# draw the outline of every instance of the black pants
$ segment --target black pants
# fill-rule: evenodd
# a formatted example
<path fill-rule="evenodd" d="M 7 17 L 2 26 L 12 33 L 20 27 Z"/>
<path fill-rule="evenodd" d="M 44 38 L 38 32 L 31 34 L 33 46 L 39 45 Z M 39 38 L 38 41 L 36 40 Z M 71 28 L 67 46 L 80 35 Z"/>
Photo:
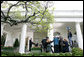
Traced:
<path fill-rule="evenodd" d="M 59 53 L 59 45 L 54 45 L 54 53 Z"/>
<path fill-rule="evenodd" d="M 43 48 L 46 53 L 47 51 L 47 47 L 45 45 Z"/>
<path fill-rule="evenodd" d="M 59 52 L 63 52 L 63 46 L 59 45 Z"/>
<path fill-rule="evenodd" d="M 33 46 L 29 46 L 29 51 L 31 51 L 31 47 Z"/>
<path fill-rule="evenodd" d="M 61 51 L 59 52 L 63 52 L 63 46 L 61 46 Z"/>

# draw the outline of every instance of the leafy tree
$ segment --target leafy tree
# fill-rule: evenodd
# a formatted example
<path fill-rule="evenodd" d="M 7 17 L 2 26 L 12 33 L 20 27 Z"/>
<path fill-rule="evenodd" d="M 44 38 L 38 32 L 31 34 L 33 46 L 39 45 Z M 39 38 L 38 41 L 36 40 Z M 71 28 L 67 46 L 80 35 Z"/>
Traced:
<path fill-rule="evenodd" d="M 52 2 L 47 1 L 43 2 L 45 1 L 12 1 L 13 2 L 15 3 L 11 3 L 11 1 L 6 1 L 1 1 L 1 22 L 8 23 L 10 26 L 17 25 L 20 23 L 27 23 L 32 25 L 29 27 L 34 27 L 34 26 L 36 27 L 32 29 L 35 29 L 37 31 L 45 31 L 43 30 L 47 31 L 45 30 L 49 29 L 49 24 L 54 22 L 54 17 L 53 19 L 54 16 L 50 13 L 48 9 L 51 5 L 48 4 Z M 8 9 L 6 11 L 2 10 L 4 9 Z"/>

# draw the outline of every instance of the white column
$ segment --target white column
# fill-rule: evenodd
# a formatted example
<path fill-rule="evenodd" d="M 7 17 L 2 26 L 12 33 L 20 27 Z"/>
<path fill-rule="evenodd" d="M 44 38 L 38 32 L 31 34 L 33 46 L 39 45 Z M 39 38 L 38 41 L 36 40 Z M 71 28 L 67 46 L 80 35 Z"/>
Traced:
<path fill-rule="evenodd" d="M 29 39 L 28 37 L 28 42 L 27 49 L 29 52 Z"/>
<path fill-rule="evenodd" d="M 10 32 L 8 32 L 6 38 L 5 45 L 3 46 L 8 47 L 10 47 L 8 46 L 13 47 L 13 40 L 12 36 Z"/>
<path fill-rule="evenodd" d="M 53 32 L 53 24 L 50 24 L 50 30 L 48 30 L 48 35 L 47 35 L 52 42 L 53 40 L 53 35 L 54 37 Z M 53 43 L 50 44 L 53 45 Z M 55 49 L 53 48 L 52 48 L 53 50 Z"/>
<path fill-rule="evenodd" d="M 20 45 L 19 52 L 20 53 L 25 53 L 25 40 L 26 36 L 27 26 L 26 24 L 23 24 L 21 35 Z"/>
<path fill-rule="evenodd" d="M 81 31 L 80 24 L 79 22 L 76 23 L 76 27 L 77 39 L 79 48 L 83 49 L 83 39 Z"/>

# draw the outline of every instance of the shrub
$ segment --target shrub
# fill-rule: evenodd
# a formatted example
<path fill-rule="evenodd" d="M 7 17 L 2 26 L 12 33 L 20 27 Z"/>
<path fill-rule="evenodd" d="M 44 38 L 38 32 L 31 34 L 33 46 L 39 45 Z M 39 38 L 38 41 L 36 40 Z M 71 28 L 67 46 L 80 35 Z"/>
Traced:
<path fill-rule="evenodd" d="M 2 54 L 0 55 L 2 56 L 6 56 L 8 55 Z"/>
<path fill-rule="evenodd" d="M 8 52 L 4 51 L 6 52 L 1 52 L 1 56 L 71 56 L 71 54 L 69 53 L 52 53 L 54 54 L 48 53 L 44 53 L 46 52 L 40 53 L 35 53 L 23 54 L 11 52 Z"/>
<path fill-rule="evenodd" d="M 50 54 L 52 53 L 48 53 L 42 52 L 44 53 L 34 53 L 24 54 L 21 56 L 72 56 L 72 54 L 68 53 L 56 53 Z"/>
<path fill-rule="evenodd" d="M 21 56 L 32 56 L 32 53 L 28 53 L 30 54 L 21 54 Z"/>
<path fill-rule="evenodd" d="M 72 51 L 72 56 L 83 56 L 83 50 L 79 48 L 73 48 Z"/>
<path fill-rule="evenodd" d="M 55 53 L 51 55 L 53 56 L 71 56 L 73 55 L 69 52 L 65 53 Z"/>
<path fill-rule="evenodd" d="M 21 54 L 16 52 L 17 53 L 5 51 L 1 51 L 1 56 L 21 56 Z"/>
<path fill-rule="evenodd" d="M 5 46 L 1 45 L 1 49 Z"/>
<path fill-rule="evenodd" d="M 19 47 L 19 43 L 18 39 L 16 39 L 14 45 L 13 46 L 15 47 Z"/>
<path fill-rule="evenodd" d="M 65 56 L 72 56 L 72 53 L 67 53 L 69 52 L 65 53 Z"/>
<path fill-rule="evenodd" d="M 42 49 L 38 47 L 35 47 L 31 48 L 31 50 L 40 50 Z"/>
<path fill-rule="evenodd" d="M 48 56 L 49 53 L 43 52 L 39 55 L 44 56 Z"/>
<path fill-rule="evenodd" d="M 14 50 L 16 48 L 12 47 L 3 47 L 0 49 L 7 50 Z"/>
<path fill-rule="evenodd" d="M 82 50 L 79 48 L 73 48 L 72 51 L 72 53 L 68 52 L 64 53 L 51 53 L 53 54 L 44 52 L 40 53 L 34 53 L 22 54 L 15 52 L 17 53 L 5 51 L 1 51 L 1 56 L 83 56 L 83 50 Z"/>
<path fill-rule="evenodd" d="M 6 38 L 6 34 L 4 32 L 3 35 L 1 37 L 1 45 L 3 45 L 4 46 Z"/>

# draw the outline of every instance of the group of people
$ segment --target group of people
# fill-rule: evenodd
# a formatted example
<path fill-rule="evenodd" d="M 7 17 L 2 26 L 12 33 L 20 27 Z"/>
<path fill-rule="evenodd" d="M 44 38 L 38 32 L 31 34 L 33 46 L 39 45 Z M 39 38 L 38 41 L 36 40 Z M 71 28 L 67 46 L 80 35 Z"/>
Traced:
<path fill-rule="evenodd" d="M 53 38 L 52 42 L 49 38 L 49 37 L 44 38 L 46 39 L 42 39 L 41 44 L 42 42 L 41 48 L 42 48 L 44 49 L 40 51 L 44 51 L 43 50 L 46 52 L 50 52 L 57 53 L 61 52 L 66 53 L 64 52 L 69 52 L 69 43 L 70 43 L 71 48 L 72 46 L 72 39 L 71 41 L 72 34 L 69 30 L 68 33 L 68 40 L 67 39 L 62 37 L 63 36 L 58 35 L 54 37 Z M 33 45 L 38 46 L 38 43 L 36 43 L 32 42 L 32 37 L 29 42 L 30 43 L 29 46 L 29 51 L 31 51 L 32 44 L 35 44 Z M 53 42 L 53 45 L 50 44 Z M 53 47 L 54 49 L 55 50 L 52 49 Z M 67 41 L 69 40 L 69 42 Z"/>
<path fill-rule="evenodd" d="M 50 39 L 48 38 L 50 37 L 46 37 L 46 39 L 43 39 L 42 42 L 43 48 L 45 52 L 49 52 L 52 51 L 52 52 L 56 53 L 63 52 L 63 53 L 71 51 L 69 49 L 69 47 L 72 47 L 72 39 L 71 41 L 72 37 L 72 32 L 71 34 L 70 30 L 66 30 L 68 31 L 68 39 L 64 38 L 60 35 L 60 34 L 59 32 L 57 36 L 53 37 L 53 41 L 48 40 Z M 52 42 L 53 42 L 54 44 L 53 43 L 54 46 L 51 45 Z M 52 47 L 54 47 L 54 52 L 52 49 Z M 68 40 L 69 40 L 69 41 L 68 42 Z"/>
<path fill-rule="evenodd" d="M 50 41 L 49 38 L 50 37 L 45 37 L 47 38 L 42 40 L 42 45 L 45 52 L 51 52 L 52 50 L 52 53 L 56 53 L 63 52 L 64 53 L 65 52 L 69 52 L 69 45 L 67 39 L 65 37 L 64 39 L 60 36 L 55 36 L 53 40 L 54 41 Z M 52 42 L 54 43 L 54 46 L 51 45 Z M 54 48 L 54 52 L 53 49 L 52 48 Z"/>
<path fill-rule="evenodd" d="M 40 51 L 44 52 L 42 51 L 47 52 L 57 53 L 62 52 L 69 52 L 69 45 L 67 39 L 65 37 L 64 39 L 60 36 L 55 36 L 53 39 L 53 41 L 50 40 L 49 37 L 47 37 L 40 42 L 42 43 L 41 48 L 44 49 Z M 29 51 L 31 51 L 32 44 L 36 46 L 38 46 L 38 43 L 35 43 L 31 41 L 33 40 L 28 41 L 30 42 L 29 47 Z M 54 46 L 50 44 L 53 42 L 54 44 Z M 52 49 L 53 47 L 54 49 L 55 50 Z"/>

